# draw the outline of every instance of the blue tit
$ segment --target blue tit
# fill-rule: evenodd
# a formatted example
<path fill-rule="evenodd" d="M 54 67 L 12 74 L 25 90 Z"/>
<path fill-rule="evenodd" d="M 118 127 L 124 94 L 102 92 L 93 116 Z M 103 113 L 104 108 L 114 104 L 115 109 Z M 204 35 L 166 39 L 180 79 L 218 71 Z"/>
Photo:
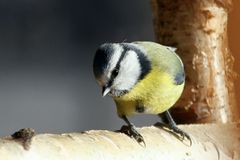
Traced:
<path fill-rule="evenodd" d="M 156 114 L 166 120 L 166 125 L 175 133 L 187 138 L 191 141 L 190 136 L 185 132 L 178 128 L 168 110 L 174 105 L 181 95 L 184 88 L 185 80 L 185 75 L 183 63 L 179 57 L 175 52 L 175 48 L 169 47 L 152 42 L 138 41 L 140 42 L 124 43 L 106 43 L 101 45 L 97 50 L 94 58 L 93 67 L 93 71 L 97 82 L 102 88 L 102 95 L 104 96 L 108 95 L 112 97 L 116 104 L 118 116 L 128 124 L 130 135 L 135 138 L 139 142 L 144 141 L 143 137 L 138 133 L 134 125 L 130 123 L 127 117 L 138 114 Z"/>

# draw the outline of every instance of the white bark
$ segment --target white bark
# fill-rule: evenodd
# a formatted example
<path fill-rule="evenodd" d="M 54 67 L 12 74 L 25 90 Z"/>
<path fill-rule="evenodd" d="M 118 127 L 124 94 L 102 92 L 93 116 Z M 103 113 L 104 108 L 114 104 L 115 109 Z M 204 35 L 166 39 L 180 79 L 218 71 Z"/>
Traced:
<path fill-rule="evenodd" d="M 145 140 L 146 146 L 138 144 L 135 140 L 122 133 L 118 133 L 104 130 L 90 131 L 82 133 L 70 133 L 58 135 L 56 134 L 41 134 L 33 136 L 31 139 L 27 139 L 27 147 L 23 145 L 24 140 L 20 138 L 16 139 L 11 137 L 7 137 L 0 139 L 0 159 L 3 160 L 82 160 L 94 160 L 92 159 L 101 160 L 115 159 L 113 160 L 141 159 L 148 160 L 146 159 L 183 160 L 240 160 L 240 123 L 233 124 L 217 124 L 195 125 L 184 125 L 180 127 L 191 135 L 193 143 L 190 147 L 188 139 L 183 142 L 165 130 L 155 127 L 146 127 L 139 129 Z"/>

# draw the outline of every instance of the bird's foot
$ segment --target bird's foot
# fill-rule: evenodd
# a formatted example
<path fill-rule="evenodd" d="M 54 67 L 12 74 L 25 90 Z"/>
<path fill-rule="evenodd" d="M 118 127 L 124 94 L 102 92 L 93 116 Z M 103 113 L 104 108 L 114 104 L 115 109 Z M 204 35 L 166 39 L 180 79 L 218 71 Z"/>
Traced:
<path fill-rule="evenodd" d="M 188 133 L 187 133 L 176 126 L 169 126 L 169 127 L 174 133 L 178 134 L 179 139 L 182 141 L 186 138 L 189 140 L 190 144 L 190 147 L 192 145 L 192 141 L 191 138 Z"/>
<path fill-rule="evenodd" d="M 159 127 L 165 129 L 163 128 L 167 128 L 172 131 L 170 132 L 173 133 L 176 137 L 182 141 L 186 138 L 185 137 L 190 141 L 190 147 L 192 144 L 192 140 L 188 133 L 187 133 L 176 126 L 174 124 L 173 126 L 158 122 L 159 123 L 157 123 L 153 126 Z"/>
<path fill-rule="evenodd" d="M 144 140 L 142 136 L 139 132 L 138 133 L 134 125 L 129 126 L 123 125 L 120 130 L 120 132 L 127 134 L 129 137 L 133 137 L 138 143 L 143 143 L 145 146 L 145 144 Z"/>

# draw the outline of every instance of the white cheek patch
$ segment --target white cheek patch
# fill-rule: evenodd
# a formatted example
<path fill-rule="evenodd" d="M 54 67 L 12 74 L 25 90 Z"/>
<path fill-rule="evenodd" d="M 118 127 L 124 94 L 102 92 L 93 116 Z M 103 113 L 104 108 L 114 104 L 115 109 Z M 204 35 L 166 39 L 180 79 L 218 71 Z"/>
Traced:
<path fill-rule="evenodd" d="M 129 50 L 131 51 L 126 52 L 126 55 L 120 64 L 120 68 L 118 76 L 115 79 L 113 85 L 115 89 L 124 90 L 128 90 L 132 88 L 136 83 L 137 82 L 139 77 L 141 73 L 141 67 L 138 58 L 137 54 L 133 51 Z"/>
<path fill-rule="evenodd" d="M 112 70 L 115 68 L 120 58 L 123 51 L 123 47 L 118 44 L 113 44 L 114 52 L 111 57 L 106 70 L 107 74 L 107 77 L 110 78 Z"/>

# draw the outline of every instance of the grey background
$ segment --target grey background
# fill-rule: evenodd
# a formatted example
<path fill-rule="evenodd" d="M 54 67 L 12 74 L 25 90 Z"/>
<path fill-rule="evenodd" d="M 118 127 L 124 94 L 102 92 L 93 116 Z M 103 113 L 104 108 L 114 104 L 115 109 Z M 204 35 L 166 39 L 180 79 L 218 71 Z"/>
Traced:
<path fill-rule="evenodd" d="M 129 42 L 137 40 L 154 40 L 151 11 L 149 0 L 72 0 L 43 0 L 39 1 L 35 0 L 1 0 L 0 3 L 0 136 L 8 135 L 21 128 L 28 127 L 32 127 L 38 132 L 50 132 L 54 133 L 69 132 L 75 132 L 93 129 L 119 129 L 124 122 L 117 117 L 115 106 L 111 98 L 101 98 L 101 90 L 97 85 L 93 76 L 92 69 L 92 61 L 96 48 L 101 44 L 105 42 L 118 42 L 125 41 Z M 137 126 L 149 125 L 154 123 L 158 120 L 157 116 L 141 116 L 131 119 Z"/>

